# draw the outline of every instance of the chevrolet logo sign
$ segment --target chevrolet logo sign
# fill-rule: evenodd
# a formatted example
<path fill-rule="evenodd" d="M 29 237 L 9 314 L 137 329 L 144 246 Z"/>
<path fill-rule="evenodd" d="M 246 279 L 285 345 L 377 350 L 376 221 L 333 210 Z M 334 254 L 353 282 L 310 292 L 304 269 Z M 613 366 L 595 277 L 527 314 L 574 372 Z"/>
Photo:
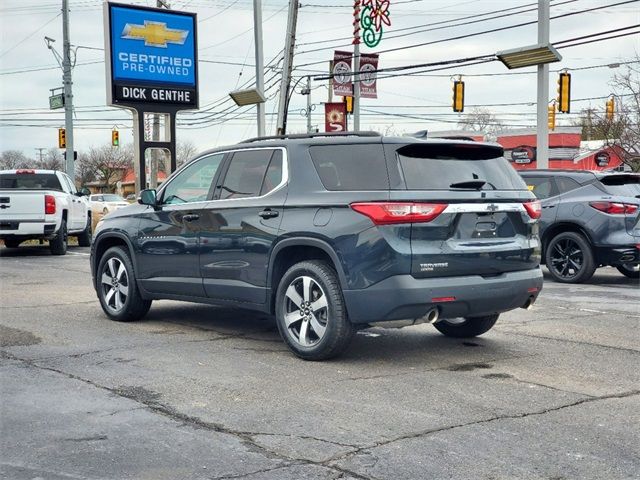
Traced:
<path fill-rule="evenodd" d="M 127 23 L 122 33 L 122 38 L 137 40 L 144 40 L 146 46 L 150 46 L 166 48 L 168 43 L 183 45 L 185 42 L 189 32 L 187 30 L 171 29 L 167 28 L 165 23 L 159 22 L 145 21 L 143 25 L 139 25 Z"/>

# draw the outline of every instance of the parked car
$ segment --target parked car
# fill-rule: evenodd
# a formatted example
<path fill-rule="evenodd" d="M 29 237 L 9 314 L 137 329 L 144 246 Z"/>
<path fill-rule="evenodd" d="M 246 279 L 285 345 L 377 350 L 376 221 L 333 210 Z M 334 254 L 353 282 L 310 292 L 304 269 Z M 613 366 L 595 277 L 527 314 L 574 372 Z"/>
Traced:
<path fill-rule="evenodd" d="M 113 194 L 108 194 L 92 194 L 89 198 L 89 202 L 92 212 L 100 213 L 104 215 L 116 210 L 131 205 L 124 198 L 119 195 Z"/>
<path fill-rule="evenodd" d="M 501 312 L 530 307 L 542 288 L 537 220 L 541 206 L 497 146 L 473 142 L 384 137 L 365 132 L 345 135 L 318 134 L 249 140 L 234 146 L 208 151 L 182 167 L 156 191 L 142 190 L 138 205 L 111 214 L 98 223 L 90 260 L 94 284 L 102 309 L 112 320 L 131 321 L 144 317 L 154 299 L 171 299 L 248 308 L 275 315 L 280 334 L 291 350 L 301 358 L 317 360 L 331 357 L 344 350 L 356 329 L 374 325 L 399 326 L 431 321 L 447 337 L 473 337 L 491 330 Z"/>
<path fill-rule="evenodd" d="M 610 265 L 615 267 L 626 277 L 640 279 L 639 261 L 640 229 L 640 174 L 607 173 L 577 170 L 526 170 L 520 172 L 532 191 L 542 201 L 542 215 L 540 225 L 544 261 L 552 277 L 559 282 L 574 283 L 588 282 L 598 267 Z"/>
<path fill-rule="evenodd" d="M 16 248 L 24 241 L 32 239 L 48 239 L 52 254 L 63 255 L 67 252 L 68 235 L 77 236 L 79 246 L 89 246 L 91 242 L 91 217 L 86 197 L 88 191 L 77 191 L 73 182 L 65 173 L 51 170 L 18 169 L 0 171 L 0 239 L 4 240 L 5 247 Z"/>

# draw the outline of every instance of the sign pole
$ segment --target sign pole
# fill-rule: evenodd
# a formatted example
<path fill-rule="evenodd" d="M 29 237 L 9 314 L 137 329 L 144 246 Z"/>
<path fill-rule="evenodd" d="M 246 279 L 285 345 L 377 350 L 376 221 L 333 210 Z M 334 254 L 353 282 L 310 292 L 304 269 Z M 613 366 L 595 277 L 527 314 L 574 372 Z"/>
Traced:
<path fill-rule="evenodd" d="M 353 130 L 357 132 L 360 130 L 360 78 L 359 74 L 360 70 L 360 6 L 360 0 L 355 0 L 354 7 L 354 19 L 353 23 L 354 27 L 354 36 L 353 40 L 354 48 L 354 65 L 353 88 Z"/>
<path fill-rule="evenodd" d="M 549 168 L 549 130 L 547 116 L 548 112 L 547 110 L 549 99 L 549 64 L 540 64 L 537 68 L 537 168 L 544 169 Z M 538 0 L 538 45 L 545 45 L 549 44 L 550 14 L 549 0 Z"/>
<path fill-rule="evenodd" d="M 72 73 L 71 72 L 70 47 L 69 24 L 69 13 L 68 0 L 62 0 L 63 41 L 63 63 L 62 61 L 63 73 L 64 101 L 65 117 L 66 141 L 65 158 L 66 172 L 73 181 L 75 181 L 74 148 L 73 115 Z"/>

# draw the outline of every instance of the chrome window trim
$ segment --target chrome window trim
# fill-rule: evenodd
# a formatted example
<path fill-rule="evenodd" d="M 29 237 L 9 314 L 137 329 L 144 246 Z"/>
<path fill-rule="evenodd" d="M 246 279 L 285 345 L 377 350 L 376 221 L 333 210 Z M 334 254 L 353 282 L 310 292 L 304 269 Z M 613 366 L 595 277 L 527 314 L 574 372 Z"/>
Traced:
<path fill-rule="evenodd" d="M 187 202 L 180 204 L 162 204 L 162 206 L 177 205 L 192 205 L 197 203 L 222 202 L 244 200 L 251 200 L 264 198 L 283 188 L 288 182 L 289 171 L 288 164 L 288 155 L 285 147 L 273 147 L 238 148 L 237 148 L 211 153 L 200 157 L 188 163 L 189 166 L 211 156 L 220 154 L 224 155 L 244 151 L 275 150 L 281 150 L 283 155 L 282 178 L 279 184 L 272 190 L 264 195 L 260 196 L 243 197 L 232 199 L 212 199 L 204 201 L 194 202 Z M 164 191 L 177 176 L 166 181 L 158 192 L 158 197 L 164 194 Z"/>

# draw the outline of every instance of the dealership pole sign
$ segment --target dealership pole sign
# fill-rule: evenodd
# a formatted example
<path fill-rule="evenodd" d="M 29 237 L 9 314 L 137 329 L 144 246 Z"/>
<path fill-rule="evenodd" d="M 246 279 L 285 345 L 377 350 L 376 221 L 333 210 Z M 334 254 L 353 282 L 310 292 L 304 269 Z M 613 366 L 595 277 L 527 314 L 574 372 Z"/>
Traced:
<path fill-rule="evenodd" d="M 134 114 L 134 129 L 136 184 L 136 191 L 146 188 L 145 152 L 151 148 L 163 148 L 171 153 L 171 171 L 176 170 L 176 115 L 179 110 L 197 109 L 199 105 L 197 43 L 197 17 L 195 13 L 106 2 L 104 6 L 106 80 L 107 90 L 107 105 L 131 109 Z M 145 134 L 145 116 L 153 113 L 165 116 L 168 133 L 163 141 L 148 138 Z"/>

